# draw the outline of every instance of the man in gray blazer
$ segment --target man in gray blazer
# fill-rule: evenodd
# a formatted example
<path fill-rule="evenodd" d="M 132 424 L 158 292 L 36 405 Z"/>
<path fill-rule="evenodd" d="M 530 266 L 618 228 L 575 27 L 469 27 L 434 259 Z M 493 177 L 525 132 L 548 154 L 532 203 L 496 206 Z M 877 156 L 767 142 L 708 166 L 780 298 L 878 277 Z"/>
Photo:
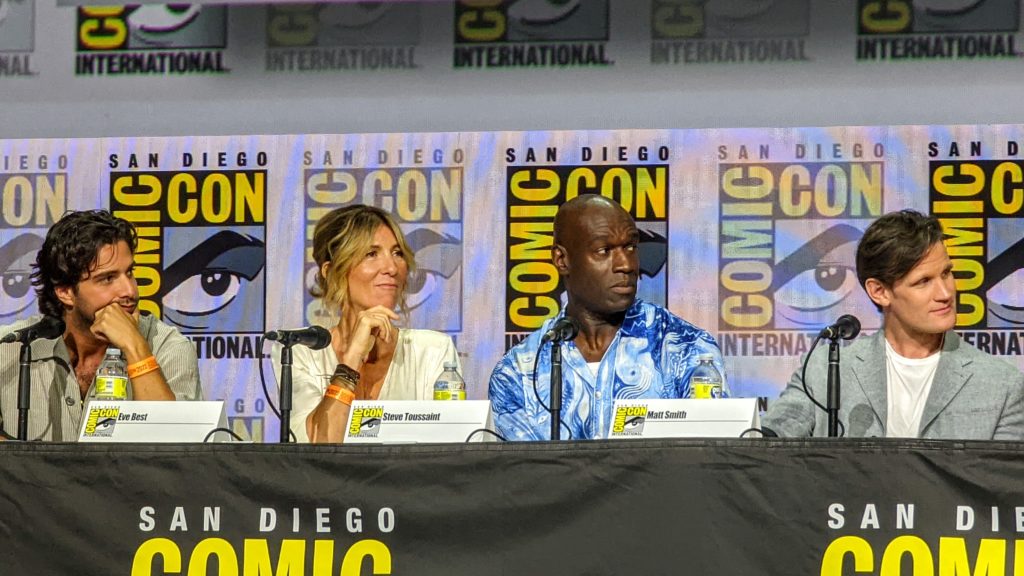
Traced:
<path fill-rule="evenodd" d="M 967 344 L 953 330 L 956 318 L 956 296 L 951 262 L 944 245 L 941 225 L 936 218 L 906 210 L 882 216 L 868 228 L 857 248 L 856 264 L 859 282 L 883 315 L 883 328 L 870 337 L 863 337 L 841 351 L 840 378 L 841 383 L 840 432 L 847 437 L 895 437 L 1024 440 L 1024 375 L 1014 367 Z M 762 421 L 764 426 L 786 437 L 827 436 L 827 415 L 822 406 L 826 400 L 827 346 L 818 347 L 807 365 L 806 382 L 814 402 L 805 393 L 799 368 L 779 398 L 772 403 Z"/>

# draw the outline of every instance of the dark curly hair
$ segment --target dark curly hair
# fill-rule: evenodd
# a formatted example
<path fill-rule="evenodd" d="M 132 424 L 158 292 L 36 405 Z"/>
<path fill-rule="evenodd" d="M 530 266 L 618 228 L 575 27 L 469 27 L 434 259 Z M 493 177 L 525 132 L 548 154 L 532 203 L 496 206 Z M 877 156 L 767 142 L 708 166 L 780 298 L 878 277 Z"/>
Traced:
<path fill-rule="evenodd" d="M 91 210 L 87 211 L 69 211 L 50 228 L 36 258 L 31 280 L 37 294 L 38 306 L 42 314 L 60 318 L 64 316 L 64 307 L 54 289 L 59 286 L 75 286 L 92 268 L 100 248 L 125 240 L 133 254 L 137 246 L 137 234 L 135 228 L 128 221 L 114 216 L 107 210 Z"/>

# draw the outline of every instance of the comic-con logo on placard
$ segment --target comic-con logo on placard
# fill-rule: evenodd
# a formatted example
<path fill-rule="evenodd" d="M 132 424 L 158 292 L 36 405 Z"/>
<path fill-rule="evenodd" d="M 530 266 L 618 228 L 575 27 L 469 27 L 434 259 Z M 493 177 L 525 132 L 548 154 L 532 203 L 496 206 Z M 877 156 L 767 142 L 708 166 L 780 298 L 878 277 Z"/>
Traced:
<path fill-rule="evenodd" d="M 306 151 L 304 155 L 303 192 L 306 223 L 305 276 L 305 297 L 306 321 L 311 324 L 329 325 L 337 321 L 338 306 L 312 297 L 309 291 L 316 287 L 318 270 L 312 255 L 312 233 L 319 219 L 333 209 L 356 204 L 379 207 L 387 212 L 398 222 L 415 257 L 416 269 L 409 274 L 405 293 L 411 327 L 421 326 L 454 334 L 463 331 L 463 263 L 464 153 L 462 149 L 414 149 L 410 150 L 377 150 L 377 168 L 354 167 L 352 151 Z"/>
<path fill-rule="evenodd" d="M 667 238 L 669 182 L 669 165 L 661 163 L 669 159 L 669 148 L 641 146 L 633 150 L 622 147 L 613 149 L 582 147 L 578 160 L 595 164 L 556 164 L 559 150 L 553 146 L 539 152 L 531 148 L 525 150 L 507 149 L 505 158 L 510 164 L 506 169 L 507 224 L 506 237 L 506 348 L 511 348 L 560 310 L 565 296 L 558 272 L 551 260 L 554 215 L 563 203 L 581 194 L 600 194 L 620 203 L 634 218 L 640 235 L 639 253 L 640 275 L 637 297 L 664 306 L 667 300 Z M 608 160 L 625 159 L 622 163 L 596 164 Z M 533 165 L 539 158 L 545 164 Z"/>
<path fill-rule="evenodd" d="M 135 154 L 109 154 L 111 187 L 110 206 L 114 214 L 133 223 L 138 233 L 138 246 L 135 253 L 135 274 L 139 288 L 139 307 L 191 336 L 200 358 L 259 358 L 260 338 L 253 336 L 244 337 L 240 334 L 262 334 L 265 330 L 264 315 L 267 170 L 263 169 L 268 159 L 262 151 L 252 158 L 244 153 L 231 155 L 185 152 L 178 170 L 158 170 L 161 158 L 153 153 L 141 159 L 153 169 L 136 169 L 140 161 Z M 213 165 L 217 168 L 190 168 Z"/>
<path fill-rule="evenodd" d="M 648 412 L 648 408 L 645 404 L 640 406 L 617 406 L 614 416 L 611 436 L 638 436 L 642 435 Z"/>
<path fill-rule="evenodd" d="M 120 408 L 92 408 L 91 406 L 86 417 L 86 422 L 84 430 L 84 436 L 89 437 L 109 437 L 113 435 L 114 429 L 120 414 Z"/>
<path fill-rule="evenodd" d="M 15 155 L 0 155 L 0 324 L 6 324 L 35 312 L 36 295 L 31 285 L 30 277 L 37 253 L 50 226 L 60 219 L 67 209 L 68 159 L 66 155 L 41 155 L 19 154 Z"/>
<path fill-rule="evenodd" d="M 606 55 L 606 44 L 609 37 L 609 0 L 458 0 L 455 5 L 455 43 L 453 59 L 455 68 L 515 68 L 607 66 L 613 63 Z"/>
<path fill-rule="evenodd" d="M 773 161 L 770 146 L 719 146 L 719 262 L 718 275 L 720 344 L 724 354 L 746 356 L 793 356 L 806 351 L 816 331 L 844 313 L 859 317 L 865 329 L 878 328 L 880 320 L 875 308 L 860 286 L 856 272 L 856 247 L 867 226 L 883 212 L 884 180 L 883 144 L 857 144 L 850 146 L 835 144 L 797 144 L 788 161 Z"/>
<path fill-rule="evenodd" d="M 957 328 L 966 340 L 983 350 L 996 355 L 1020 355 L 1024 346 L 1024 214 L 1024 161 L 1012 158 L 999 160 L 965 159 L 949 154 L 949 144 L 932 143 L 929 153 L 934 159 L 929 162 L 931 212 L 941 221 L 946 237 L 945 243 L 953 265 L 957 297 Z M 1011 141 L 1009 151 L 1015 156 L 1019 146 Z M 962 149 L 966 156 L 973 144 L 965 144 Z M 974 143 L 980 154 L 981 143 Z"/>
<path fill-rule="evenodd" d="M 1020 5 L 1018 0 L 857 0 L 857 23 L 858 29 L 857 60 L 868 61 L 1018 58 L 1017 35 L 1019 24 Z"/>
<path fill-rule="evenodd" d="M 349 421 L 349 434 L 352 437 L 365 438 L 375 438 L 379 436 L 380 428 L 383 421 L 384 413 L 383 407 L 376 406 L 374 407 L 364 407 L 352 409 Z"/>
<path fill-rule="evenodd" d="M 229 72 L 223 61 L 223 53 L 227 43 L 227 7 L 205 4 L 147 4 L 77 8 L 77 51 L 75 63 L 75 74 L 88 76 L 119 75 L 173 75 Z"/>
<path fill-rule="evenodd" d="M 272 4 L 267 6 L 267 46 L 265 70 L 269 72 L 373 71 L 417 68 L 416 53 L 421 27 L 420 4 L 413 2 L 382 2 L 354 2 L 311 4 Z"/>
<path fill-rule="evenodd" d="M 15 76 L 33 76 L 37 74 L 33 69 L 31 59 L 34 48 L 34 0 L 0 0 L 0 78 Z"/>
<path fill-rule="evenodd" d="M 811 0 L 653 0 L 651 12 L 651 64 L 757 63 L 808 60 L 805 45 L 810 27 Z"/>

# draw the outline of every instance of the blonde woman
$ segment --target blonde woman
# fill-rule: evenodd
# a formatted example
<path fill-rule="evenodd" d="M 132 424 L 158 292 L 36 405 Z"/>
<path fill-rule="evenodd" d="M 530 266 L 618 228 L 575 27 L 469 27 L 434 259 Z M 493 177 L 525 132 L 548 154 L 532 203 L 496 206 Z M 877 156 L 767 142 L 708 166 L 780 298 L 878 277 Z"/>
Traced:
<path fill-rule="evenodd" d="M 298 345 L 293 349 L 293 410 L 291 414 L 291 429 L 298 442 L 341 442 L 353 399 L 391 400 L 432 400 L 434 380 L 443 372 L 445 362 L 459 362 L 451 337 L 435 331 L 398 328 L 395 324 L 400 318 L 396 308 L 406 313 L 405 292 L 409 273 L 415 269 L 414 257 L 399 226 L 388 213 L 380 209 L 363 205 L 353 205 L 331 211 L 316 224 L 313 239 L 313 256 L 318 268 L 313 296 L 323 298 L 327 306 L 337 305 L 341 320 L 331 329 L 331 345 L 317 352 Z M 275 347 L 273 354 L 275 374 L 280 374 L 280 347 Z"/>

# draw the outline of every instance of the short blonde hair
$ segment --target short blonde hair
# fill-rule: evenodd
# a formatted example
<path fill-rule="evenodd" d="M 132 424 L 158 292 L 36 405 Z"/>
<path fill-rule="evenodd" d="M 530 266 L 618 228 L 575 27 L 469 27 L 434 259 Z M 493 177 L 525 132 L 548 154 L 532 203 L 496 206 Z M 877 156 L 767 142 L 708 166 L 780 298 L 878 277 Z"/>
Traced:
<path fill-rule="evenodd" d="M 381 225 L 387 226 L 395 236 L 410 274 L 415 271 L 414 255 L 397 223 L 390 214 L 380 208 L 357 204 L 331 210 L 316 223 L 313 235 L 313 258 L 317 265 L 316 286 L 309 292 L 314 298 L 322 298 L 327 302 L 337 304 L 339 311 L 343 311 L 349 304 L 348 274 L 364 257 L 372 246 L 375 233 Z M 399 305 L 403 314 L 408 315 L 405 283 L 399 296 Z M 326 278 L 323 273 L 324 263 L 328 263 Z"/>

